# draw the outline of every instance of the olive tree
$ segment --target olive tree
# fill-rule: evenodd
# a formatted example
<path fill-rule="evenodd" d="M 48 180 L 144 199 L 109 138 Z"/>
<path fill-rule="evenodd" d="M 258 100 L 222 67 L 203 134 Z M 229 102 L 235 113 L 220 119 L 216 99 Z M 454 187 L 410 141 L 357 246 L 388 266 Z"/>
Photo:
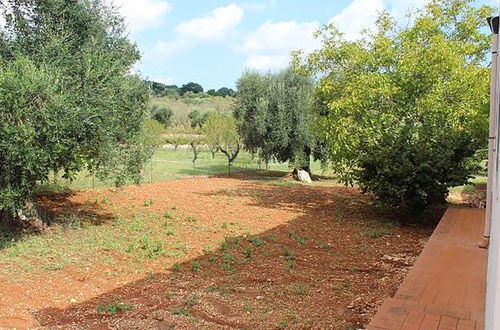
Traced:
<path fill-rule="evenodd" d="M 144 162 L 150 155 L 151 145 L 143 139 L 144 123 L 148 98 L 148 87 L 135 75 L 130 73 L 133 65 L 139 58 L 138 48 L 127 39 L 122 18 L 117 15 L 115 10 L 102 2 L 89 0 L 73 1 L 0 0 L 0 11 L 4 16 L 5 24 L 0 26 L 0 167 L 0 217 L 4 220 L 19 220 L 21 214 L 33 199 L 36 184 L 47 179 L 50 171 L 62 171 L 67 178 L 71 178 L 81 170 L 86 169 L 102 179 L 114 178 L 116 184 L 122 184 L 129 179 L 138 182 Z"/>

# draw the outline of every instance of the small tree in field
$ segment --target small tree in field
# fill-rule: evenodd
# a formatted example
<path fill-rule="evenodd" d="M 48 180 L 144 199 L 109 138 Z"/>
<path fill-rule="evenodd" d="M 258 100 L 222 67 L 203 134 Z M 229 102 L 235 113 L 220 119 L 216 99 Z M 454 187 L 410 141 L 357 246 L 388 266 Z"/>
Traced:
<path fill-rule="evenodd" d="M 300 54 L 295 55 L 295 66 L 300 71 L 320 77 L 315 94 L 316 131 L 327 143 L 330 159 L 340 179 L 347 184 L 358 184 L 363 191 L 373 192 L 383 203 L 406 209 L 417 214 L 433 205 L 444 202 L 450 187 L 466 183 L 476 170 L 475 152 L 487 146 L 489 70 L 486 66 L 491 37 L 483 33 L 486 17 L 492 14 L 491 8 L 473 6 L 469 0 L 432 0 L 407 28 L 400 29 L 386 12 L 378 17 L 377 31 L 365 34 L 361 41 L 348 41 L 332 26 L 325 27 L 321 34 L 324 47 L 302 61 Z"/>
<path fill-rule="evenodd" d="M 138 183 L 143 165 L 151 153 L 151 145 L 145 143 L 143 138 L 145 113 L 149 93 L 146 85 L 136 76 L 128 73 L 140 56 L 136 46 L 127 39 L 122 19 L 101 1 L 84 0 L 80 1 L 7 1 L 0 0 L 0 12 L 6 23 L 0 27 L 0 218 L 4 221 L 20 221 L 27 216 L 37 218 L 36 211 L 29 215 L 26 210 L 31 208 L 36 184 L 47 179 L 50 171 L 62 171 L 65 178 L 72 178 L 79 170 L 87 169 L 101 179 L 113 178 L 116 184 L 122 184 L 130 178 Z"/>
<path fill-rule="evenodd" d="M 236 122 L 232 116 L 230 116 L 219 114 L 210 114 L 208 117 L 203 128 L 203 133 L 205 137 L 205 141 L 210 145 L 217 146 L 220 151 L 228 158 L 228 173 L 231 174 L 231 166 L 238 155 L 241 148 L 241 144 L 239 136 L 237 132 Z"/>

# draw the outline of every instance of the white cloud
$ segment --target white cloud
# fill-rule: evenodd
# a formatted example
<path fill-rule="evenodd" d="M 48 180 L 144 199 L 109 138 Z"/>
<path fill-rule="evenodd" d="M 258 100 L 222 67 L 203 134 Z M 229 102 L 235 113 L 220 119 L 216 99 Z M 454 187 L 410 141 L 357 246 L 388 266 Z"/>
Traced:
<path fill-rule="evenodd" d="M 237 25 L 241 22 L 244 12 L 242 8 L 232 4 L 225 7 L 220 7 L 213 10 L 210 14 L 180 23 L 175 30 L 177 37 L 170 41 L 158 40 L 155 44 L 145 55 L 145 60 L 159 61 L 163 61 L 175 54 L 183 50 L 189 49 L 198 42 L 211 42 L 223 40 L 227 40 L 231 33 L 235 31 Z"/>
<path fill-rule="evenodd" d="M 216 8 L 213 12 L 206 16 L 195 18 L 189 21 L 179 24 L 176 28 L 176 32 L 182 37 L 196 39 L 215 40 L 222 39 L 240 23 L 244 12 L 242 8 L 233 4 L 227 5 L 229 6 Z"/>
<path fill-rule="evenodd" d="M 363 29 L 371 28 L 375 22 L 379 12 L 385 9 L 385 6 L 383 0 L 355 0 L 340 13 L 332 18 L 329 22 L 333 24 L 341 31 L 345 34 L 345 38 L 351 40 L 359 38 Z"/>
<path fill-rule="evenodd" d="M 315 22 L 307 22 L 301 23 L 294 21 L 273 23 L 269 21 L 260 26 L 257 30 L 249 33 L 245 41 L 235 49 L 247 55 L 246 67 L 263 71 L 268 70 L 275 70 L 283 68 L 289 64 L 290 54 L 291 51 L 300 49 L 306 52 L 310 52 L 318 48 L 320 44 L 312 35 L 319 27 L 319 23 Z"/>
<path fill-rule="evenodd" d="M 125 17 L 125 20 L 128 25 L 131 32 L 137 32 L 151 28 L 157 27 L 163 23 L 165 14 L 172 8 L 168 1 L 160 0 L 107 0 L 114 3 L 118 9 L 119 13 Z"/>
<path fill-rule="evenodd" d="M 369 29 L 373 27 L 379 13 L 384 10 L 388 11 L 399 23 L 406 19 L 407 14 L 423 7 L 429 0 L 353 0 L 350 5 L 345 8 L 342 12 L 332 18 L 329 22 L 334 24 L 339 30 L 343 32 L 346 39 L 353 40 L 360 38 L 361 32 L 365 29 Z"/>

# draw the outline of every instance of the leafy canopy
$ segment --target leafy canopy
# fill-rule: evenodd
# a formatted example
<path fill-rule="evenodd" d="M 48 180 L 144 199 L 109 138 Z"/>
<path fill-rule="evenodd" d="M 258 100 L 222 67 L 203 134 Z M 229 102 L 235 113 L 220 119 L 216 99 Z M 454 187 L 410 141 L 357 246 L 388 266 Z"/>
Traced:
<path fill-rule="evenodd" d="M 254 153 L 258 153 L 261 158 L 268 161 L 274 158 L 282 162 L 289 161 L 300 167 L 308 167 L 311 154 L 317 145 L 311 130 L 312 117 L 310 111 L 313 87 L 312 81 L 308 78 L 298 74 L 291 69 L 287 69 L 277 74 L 262 74 L 255 72 L 245 72 L 240 78 L 237 83 L 238 90 L 235 105 L 235 110 L 234 114 L 238 125 L 238 130 L 247 149 Z"/>
<path fill-rule="evenodd" d="M 348 42 L 334 26 L 328 26 L 318 33 L 323 43 L 322 48 L 305 58 L 299 52 L 294 55 L 294 65 L 298 71 L 316 76 L 318 80 L 313 108 L 316 115 L 315 131 L 327 144 L 331 162 L 343 181 L 348 184 L 358 184 L 363 190 L 373 192 L 385 203 L 418 212 L 434 204 L 444 202 L 449 187 L 466 183 L 475 172 L 477 164 L 473 159 L 477 150 L 486 147 L 487 129 L 489 70 L 486 66 L 490 39 L 484 32 L 485 18 L 493 13 L 489 7 L 474 7 L 469 0 L 433 0 L 413 18 L 413 22 L 407 28 L 399 28 L 387 13 L 380 13 L 377 23 L 377 30 L 372 33 L 367 32 L 361 40 Z"/>
<path fill-rule="evenodd" d="M 148 100 L 148 90 L 138 77 L 129 73 L 133 65 L 139 58 L 139 53 L 135 45 L 127 39 L 122 18 L 117 15 L 115 10 L 98 1 L 83 0 L 79 1 L 56 0 L 52 1 L 19 0 L 0 1 L 1 11 L 7 23 L 0 30 L 0 212 L 12 211 L 22 208 L 25 202 L 31 198 L 37 181 L 46 180 L 50 171 L 62 171 L 66 177 L 71 178 L 80 170 L 87 169 L 101 178 L 113 178 L 118 185 L 130 178 L 139 182 L 143 162 L 148 157 L 150 148 L 143 138 L 145 111 Z"/>

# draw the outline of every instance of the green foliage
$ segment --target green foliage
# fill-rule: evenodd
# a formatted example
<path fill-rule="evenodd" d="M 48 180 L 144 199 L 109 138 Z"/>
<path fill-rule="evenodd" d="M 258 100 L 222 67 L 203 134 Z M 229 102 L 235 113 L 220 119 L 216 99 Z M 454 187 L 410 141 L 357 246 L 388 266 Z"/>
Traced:
<path fill-rule="evenodd" d="M 216 113 L 212 113 L 207 118 L 203 130 L 206 143 L 210 146 L 211 150 L 219 150 L 228 158 L 228 170 L 230 174 L 231 165 L 234 161 L 240 152 L 241 144 L 237 131 L 236 122 L 233 117 Z"/>
<path fill-rule="evenodd" d="M 149 86 L 151 93 L 155 96 L 161 97 L 166 96 L 174 98 L 178 97 L 180 94 L 180 90 L 178 86 L 174 85 L 166 85 L 162 83 L 151 81 L 145 81 L 145 83 Z"/>
<path fill-rule="evenodd" d="M 184 95 L 185 93 L 190 92 L 195 93 L 193 94 L 203 93 L 203 88 L 200 84 L 192 82 L 189 82 L 189 83 L 182 85 L 182 87 L 180 89 L 180 95 Z"/>
<path fill-rule="evenodd" d="M 96 307 L 97 312 L 102 313 L 107 313 L 111 315 L 115 315 L 121 312 L 123 312 L 132 308 L 131 306 L 122 302 L 117 303 L 113 302 L 109 302 L 111 303 L 102 304 Z"/>
<path fill-rule="evenodd" d="M 8 15 L 4 26 L 0 26 L 0 123 L 0 212 L 12 212 L 21 208 L 32 197 L 36 182 L 46 181 L 50 171 L 59 171 L 65 178 L 73 178 L 76 173 L 85 169 L 102 179 L 113 178 L 116 184 L 122 184 L 129 178 L 138 183 L 144 162 L 151 154 L 151 148 L 143 143 L 145 111 L 148 100 L 147 87 L 134 75 L 127 73 L 140 56 L 135 45 L 126 38 L 122 19 L 102 2 L 90 1 L 16 1 L 11 3 L 12 15 Z"/>
<path fill-rule="evenodd" d="M 267 163 L 274 158 L 281 162 L 288 161 L 299 167 L 309 168 L 310 157 L 317 148 L 317 144 L 311 130 L 312 118 L 309 110 L 311 105 L 313 86 L 311 79 L 298 74 L 291 69 L 287 69 L 277 74 L 262 74 L 255 72 L 245 72 L 237 82 L 238 94 L 237 94 L 234 114 L 237 121 L 239 133 L 244 143 L 245 148 L 251 152 L 256 153 Z"/>
<path fill-rule="evenodd" d="M 364 34 L 362 41 L 348 41 L 331 25 L 319 33 L 324 47 L 303 60 L 300 53 L 295 54 L 294 62 L 298 71 L 320 77 L 315 93 L 314 111 L 317 118 L 315 128 L 320 138 L 326 141 L 330 159 L 341 180 L 347 184 L 358 184 L 362 190 L 372 192 L 383 202 L 392 206 L 405 208 L 415 214 L 435 204 L 444 202 L 450 187 L 466 183 L 478 168 L 475 159 L 476 150 L 487 147 L 487 135 L 489 70 L 486 66 L 490 37 L 484 33 L 485 18 L 493 13 L 490 8 L 473 6 L 469 0 L 433 0 L 418 14 L 413 23 L 403 29 L 398 28 L 387 12 L 380 15 L 377 22 L 377 32 Z"/>
<path fill-rule="evenodd" d="M 151 112 L 151 117 L 160 123 L 166 128 L 168 128 L 171 124 L 171 120 L 173 115 L 173 111 L 169 108 L 165 106 L 163 106 L 153 105 Z"/>

